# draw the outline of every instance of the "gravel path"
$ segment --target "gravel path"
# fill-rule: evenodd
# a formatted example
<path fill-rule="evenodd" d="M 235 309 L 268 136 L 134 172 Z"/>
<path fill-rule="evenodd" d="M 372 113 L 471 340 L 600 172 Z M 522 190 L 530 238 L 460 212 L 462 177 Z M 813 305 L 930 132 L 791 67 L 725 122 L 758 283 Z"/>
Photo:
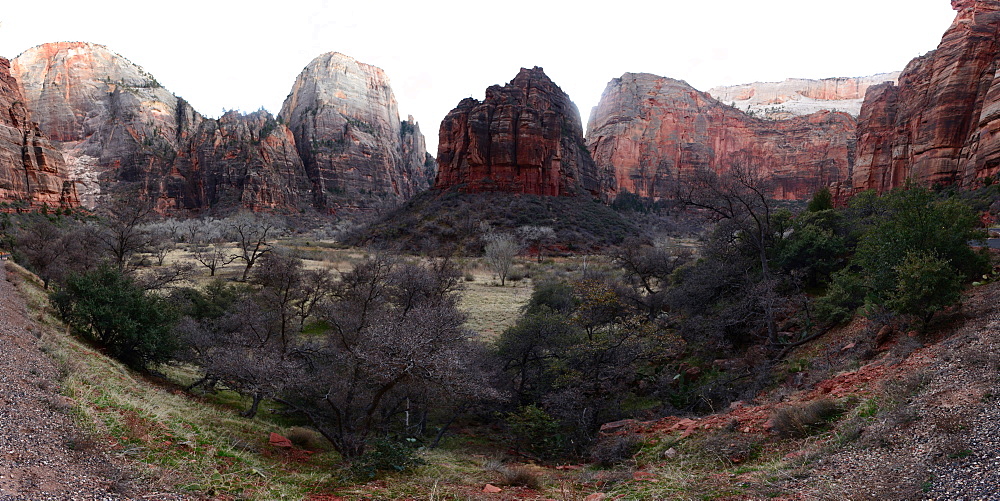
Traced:
<path fill-rule="evenodd" d="M 53 361 L 39 349 L 36 334 L 40 330 L 28 316 L 24 300 L 11 282 L 6 270 L 0 267 L 3 276 L 0 280 L 0 500 L 55 500 L 186 499 L 175 494 L 156 492 L 148 485 L 137 485 L 123 459 L 106 453 L 101 443 L 91 439 L 75 426 L 69 414 L 73 402 L 59 394 L 59 369 Z"/>

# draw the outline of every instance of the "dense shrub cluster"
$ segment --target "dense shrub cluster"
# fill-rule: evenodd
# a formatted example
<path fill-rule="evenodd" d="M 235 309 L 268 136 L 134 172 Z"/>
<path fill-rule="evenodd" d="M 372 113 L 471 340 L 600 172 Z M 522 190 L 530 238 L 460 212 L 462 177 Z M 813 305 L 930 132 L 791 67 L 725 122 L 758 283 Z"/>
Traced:
<path fill-rule="evenodd" d="M 418 195 L 400 207 L 369 224 L 355 229 L 343 237 L 347 244 L 360 246 L 373 245 L 420 253 L 434 253 L 449 251 L 477 255 L 481 253 L 484 243 L 479 239 L 481 223 L 488 223 L 499 232 L 513 233 L 519 228 L 527 226 L 551 227 L 556 232 L 552 244 L 568 251 L 584 252 L 619 244 L 627 237 L 636 234 L 638 230 L 632 222 L 607 206 L 588 197 L 549 197 L 492 193 L 466 194 L 450 191 L 445 192 L 429 191 Z"/>

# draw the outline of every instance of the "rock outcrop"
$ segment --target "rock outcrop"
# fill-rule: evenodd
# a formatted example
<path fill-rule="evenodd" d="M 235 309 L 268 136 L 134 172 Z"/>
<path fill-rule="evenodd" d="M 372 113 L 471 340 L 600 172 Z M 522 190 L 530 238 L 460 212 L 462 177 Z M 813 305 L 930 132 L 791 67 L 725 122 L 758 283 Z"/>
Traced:
<path fill-rule="evenodd" d="M 387 77 L 382 70 L 339 53 L 327 53 L 316 58 L 306 66 L 298 76 L 278 116 L 291 128 L 300 155 L 314 187 L 314 200 L 317 205 L 331 207 L 340 205 L 374 203 L 380 200 L 403 200 L 428 187 L 433 177 L 433 160 L 428 158 L 422 135 L 412 117 L 406 121 L 400 120 L 396 101 Z"/>
<path fill-rule="evenodd" d="M 618 190 L 654 198 L 669 197 L 677 181 L 704 168 L 721 174 L 735 163 L 750 161 L 775 183 L 774 197 L 784 199 L 802 199 L 810 197 L 820 188 L 849 177 L 855 145 L 855 119 L 846 113 L 823 111 L 806 116 L 774 121 L 754 118 L 680 81 L 648 74 L 627 73 L 609 83 L 598 106 L 592 112 L 588 126 L 587 144 L 599 168 L 614 171 Z"/>
<path fill-rule="evenodd" d="M 585 146 L 579 111 L 566 94 L 546 76 L 541 68 L 523 69 L 504 87 L 496 85 L 487 88 L 484 101 L 466 98 L 444 118 L 440 127 L 438 158 L 439 168 L 434 188 L 445 189 L 456 187 L 467 192 L 496 191 L 552 196 L 566 196 L 582 194 L 598 197 L 614 179 L 600 174 Z"/>
<path fill-rule="evenodd" d="M 959 12 L 937 49 L 911 61 L 900 77 L 898 85 L 884 84 L 869 89 L 859 118 L 858 129 L 858 154 L 851 182 L 845 184 L 843 197 L 864 189 L 888 190 L 900 186 L 909 178 L 924 184 L 952 184 L 973 188 L 985 178 L 1000 174 L 1000 22 L 1000 0 L 952 0 L 952 6 Z"/>
<path fill-rule="evenodd" d="M 75 188 L 67 170 L 62 153 L 58 150 L 29 118 L 20 89 L 10 70 L 10 61 L 0 57 L 0 202 L 25 206 L 74 207 L 79 205 Z"/>
<path fill-rule="evenodd" d="M 731 105 L 756 117 L 777 120 L 807 115 L 823 110 L 845 112 L 853 116 L 858 117 L 866 92 L 869 87 L 887 82 L 897 82 L 900 71 L 863 77 L 814 79 L 789 78 L 781 82 L 758 82 L 747 84 L 711 88 L 708 93 L 721 102 Z"/>

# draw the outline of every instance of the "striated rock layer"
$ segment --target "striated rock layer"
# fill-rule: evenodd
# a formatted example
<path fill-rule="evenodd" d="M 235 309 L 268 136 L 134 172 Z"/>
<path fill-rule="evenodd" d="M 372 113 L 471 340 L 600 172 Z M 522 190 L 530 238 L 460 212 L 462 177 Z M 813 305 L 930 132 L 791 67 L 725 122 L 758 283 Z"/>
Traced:
<path fill-rule="evenodd" d="M 314 200 L 317 205 L 328 206 L 385 199 L 401 201 L 428 187 L 433 178 L 434 162 L 427 154 L 423 137 L 416 122 L 410 117 L 405 121 L 400 121 L 397 104 L 388 79 L 382 70 L 339 53 L 328 53 L 315 58 L 298 76 L 278 116 L 291 128 L 299 152 L 314 188 Z"/>
<path fill-rule="evenodd" d="M 22 204 L 28 206 L 74 207 L 79 205 L 75 188 L 65 164 L 62 153 L 58 150 L 29 118 L 20 89 L 10 70 L 10 61 L 0 57 L 0 202 Z"/>
<path fill-rule="evenodd" d="M 444 118 L 440 128 L 438 158 L 439 168 L 435 189 L 446 189 L 457 186 L 467 192 L 496 191 L 552 196 L 564 196 L 588 193 L 592 196 L 599 197 L 604 186 L 614 182 L 610 176 L 601 176 L 585 146 L 579 112 L 566 94 L 546 76 L 540 67 L 529 69 L 522 68 L 516 77 L 503 88 L 497 85 L 487 88 L 484 101 L 466 98 Z"/>
<path fill-rule="evenodd" d="M 587 144 L 599 168 L 614 171 L 617 189 L 652 198 L 670 197 L 677 180 L 704 169 L 722 173 L 736 162 L 751 161 L 775 182 L 774 197 L 784 199 L 802 199 L 810 197 L 820 188 L 849 177 L 855 145 L 855 120 L 846 113 L 823 111 L 801 117 L 777 121 L 756 119 L 697 90 L 682 81 L 646 74 L 627 73 L 609 83 L 598 106 L 593 109 L 588 126 Z"/>
<path fill-rule="evenodd" d="M 711 88 L 708 93 L 721 102 L 732 105 L 741 110 L 759 118 L 772 119 L 784 119 L 811 114 L 823 110 L 845 112 L 853 116 L 858 117 L 866 92 L 869 87 L 887 82 L 897 82 L 900 71 L 862 77 L 814 79 L 789 78 L 781 82 L 758 82 L 747 84 Z"/>
<path fill-rule="evenodd" d="M 413 119 L 400 123 L 387 81 L 384 90 L 387 97 L 367 115 L 352 115 L 355 125 L 377 122 L 368 116 L 389 116 L 387 136 L 365 137 L 364 145 L 348 148 L 350 154 L 317 167 L 315 151 L 352 141 L 354 136 L 339 135 L 325 128 L 336 121 L 324 113 L 306 113 L 322 131 L 303 136 L 303 149 L 290 128 L 264 110 L 245 115 L 230 111 L 218 119 L 206 119 L 184 101 L 163 88 L 147 71 L 100 45 L 76 42 L 45 44 L 26 51 L 15 59 L 13 67 L 34 120 L 63 148 L 73 177 L 78 180 L 82 202 L 91 208 L 98 203 L 102 192 L 123 185 L 136 186 L 143 195 L 154 200 L 160 212 L 194 212 L 210 209 L 228 210 L 239 207 L 296 211 L 312 206 L 323 209 L 328 192 L 349 192 L 346 186 L 330 180 L 350 177 L 366 182 L 351 193 L 392 191 L 395 197 L 406 197 L 428 184 L 435 162 L 427 157 L 422 134 Z M 329 90 L 332 95 L 352 93 L 348 90 L 338 90 L 336 76 L 329 82 L 313 83 Z M 372 105 L 360 96 L 352 95 L 345 106 Z M 388 156 L 393 169 L 380 170 L 372 166 Z M 297 83 L 293 96 L 306 84 Z M 299 95 L 301 103 L 310 99 Z"/>
<path fill-rule="evenodd" d="M 1000 0 L 952 0 L 952 6 L 959 12 L 937 49 L 911 61 L 900 77 L 898 85 L 884 84 L 869 89 L 858 122 L 858 153 L 852 179 L 843 185 L 841 198 L 866 189 L 884 191 L 900 186 L 909 178 L 921 183 L 955 184 L 964 187 L 975 187 L 983 178 L 1000 174 L 1000 45 Z"/>

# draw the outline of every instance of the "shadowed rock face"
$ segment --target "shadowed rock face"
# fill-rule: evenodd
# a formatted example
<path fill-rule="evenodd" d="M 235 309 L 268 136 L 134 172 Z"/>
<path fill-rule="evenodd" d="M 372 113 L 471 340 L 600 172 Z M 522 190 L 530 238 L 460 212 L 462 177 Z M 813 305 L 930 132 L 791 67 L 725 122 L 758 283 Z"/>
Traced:
<path fill-rule="evenodd" d="M 440 127 L 438 158 L 439 168 L 435 189 L 446 189 L 457 186 L 467 192 L 497 191 L 552 196 L 586 194 L 598 197 L 614 179 L 610 176 L 601 176 L 585 146 L 579 112 L 567 95 L 546 76 L 541 68 L 523 69 L 508 85 L 488 87 L 484 101 L 466 98 L 446 116 Z"/>
<path fill-rule="evenodd" d="M 427 188 L 433 178 L 434 162 L 427 157 L 424 141 L 415 120 L 400 121 L 397 104 L 387 77 L 382 70 L 339 53 L 327 53 L 316 58 L 299 74 L 279 115 L 292 131 L 300 155 L 314 187 L 314 200 L 317 205 L 330 207 L 345 204 L 363 204 L 386 200 L 403 200 Z"/>
<path fill-rule="evenodd" d="M 19 86 L 10 71 L 10 61 L 0 57 L 0 202 L 19 202 L 34 206 L 74 207 L 79 205 L 74 185 L 71 181 L 62 154 L 29 118 Z"/>
<path fill-rule="evenodd" d="M 718 173 L 726 171 L 735 162 L 752 162 L 774 182 L 776 199 L 809 199 L 818 189 L 849 177 L 855 145 L 855 121 L 849 114 L 825 111 L 786 120 L 759 120 L 721 102 L 681 81 L 648 74 L 627 73 L 609 83 L 598 106 L 593 110 L 588 126 L 587 144 L 599 168 L 614 171 L 618 190 L 655 198 L 670 196 L 678 179 L 706 169 Z"/>
<path fill-rule="evenodd" d="M 1000 77 L 997 73 L 1000 51 L 1000 0 L 952 0 L 952 6 L 959 12 L 936 50 L 911 61 L 900 77 L 898 85 L 884 84 L 869 89 L 859 118 L 857 159 L 852 178 L 843 191 L 846 196 L 865 189 L 884 191 L 901 186 L 908 177 L 925 184 L 939 183 L 974 188 L 984 177 L 1000 175 Z"/>

